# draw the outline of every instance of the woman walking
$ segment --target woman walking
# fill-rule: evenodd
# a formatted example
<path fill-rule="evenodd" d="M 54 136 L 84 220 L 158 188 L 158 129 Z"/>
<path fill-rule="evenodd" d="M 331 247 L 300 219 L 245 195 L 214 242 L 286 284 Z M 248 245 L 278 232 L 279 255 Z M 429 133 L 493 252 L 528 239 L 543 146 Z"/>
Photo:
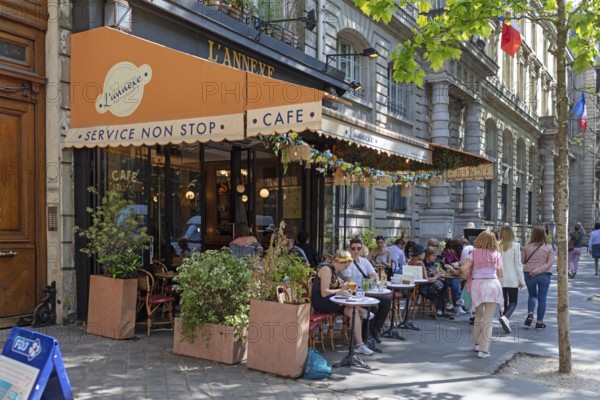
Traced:
<path fill-rule="evenodd" d="M 569 250 L 568 254 L 569 268 L 569 278 L 575 278 L 578 270 L 579 261 L 581 256 L 581 250 L 583 239 L 585 232 L 580 222 L 577 222 L 574 227 L 574 231 L 569 234 Z"/>
<path fill-rule="evenodd" d="M 504 311 L 501 314 L 499 321 L 506 335 L 511 332 L 509 320 L 517 305 L 518 297 L 518 290 L 525 286 L 524 274 L 521 259 L 521 251 L 520 244 L 516 242 L 514 232 L 510 226 L 506 225 L 500 228 L 499 234 L 500 240 L 499 244 L 501 252 L 504 272 L 504 276 L 500 280 L 502 286 Z"/>
<path fill-rule="evenodd" d="M 528 326 L 532 325 L 534 312 L 537 304 L 537 321 L 535 327 L 537 329 L 542 329 L 546 327 L 543 321 L 546 309 L 546 300 L 551 277 L 551 271 L 554 261 L 554 253 L 552 247 L 545 242 L 546 238 L 544 227 L 537 226 L 532 229 L 531 237 L 528 243 L 524 246 L 521 258 L 522 259 L 525 281 L 529 293 L 528 304 L 528 314 L 524 324 Z"/>
<path fill-rule="evenodd" d="M 503 275 L 502 257 L 494 233 L 486 230 L 480 233 L 473 244 L 474 248 L 463 265 L 463 277 L 471 279 L 471 290 L 472 305 L 476 310 L 472 339 L 479 358 L 485 358 L 490 356 L 489 350 L 492 337 L 492 322 L 497 304 L 502 305 L 504 300 L 502 294 L 502 287 L 499 280 Z"/>

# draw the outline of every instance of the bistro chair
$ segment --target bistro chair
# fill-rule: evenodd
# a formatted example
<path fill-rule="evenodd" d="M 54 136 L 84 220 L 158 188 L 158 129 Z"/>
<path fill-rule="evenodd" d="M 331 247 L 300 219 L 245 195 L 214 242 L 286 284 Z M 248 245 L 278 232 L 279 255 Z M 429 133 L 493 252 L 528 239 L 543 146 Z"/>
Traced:
<path fill-rule="evenodd" d="M 168 269 L 164 263 L 158 260 L 153 260 L 152 267 L 152 273 L 156 281 L 156 284 L 158 287 L 157 291 L 161 294 L 168 295 L 172 294 L 171 284 L 170 279 L 155 277 L 156 274 L 168 274 Z"/>
<path fill-rule="evenodd" d="M 327 322 L 327 337 L 329 340 L 332 350 L 335 350 L 334 339 L 334 330 L 335 322 L 338 317 L 342 316 L 342 322 L 341 333 L 347 344 L 348 340 L 348 335 L 349 319 L 342 313 L 322 313 L 314 310 L 311 304 L 311 314 L 310 318 L 311 324 L 315 322 L 316 326 L 315 329 L 319 328 L 319 334 L 323 349 L 325 351 L 323 330 L 324 332 L 324 323 Z M 308 281 L 308 298 L 311 299 L 314 276 L 311 276 Z M 313 344 L 314 342 L 314 330 L 311 329 L 313 337 Z"/>
<path fill-rule="evenodd" d="M 430 300 L 419 294 L 419 287 L 422 285 L 426 285 L 431 283 L 416 283 L 413 293 L 413 299 L 411 303 L 412 319 L 414 319 L 416 314 L 420 313 L 423 315 L 427 314 L 427 308 L 429 308 L 430 315 L 433 319 L 437 319 L 437 317 L 435 301 Z M 420 296 L 421 298 L 421 303 L 418 302 Z"/>
<path fill-rule="evenodd" d="M 173 324 L 173 303 L 176 301 L 174 296 L 161 294 L 159 291 L 152 274 L 146 270 L 138 269 L 138 307 L 137 309 L 138 313 L 145 306 L 147 317 L 147 335 L 150 336 L 150 331 L 153 324 L 156 325 L 157 323 L 153 321 L 156 310 L 160 307 L 167 307 L 169 322 L 161 322 L 161 324 Z"/>

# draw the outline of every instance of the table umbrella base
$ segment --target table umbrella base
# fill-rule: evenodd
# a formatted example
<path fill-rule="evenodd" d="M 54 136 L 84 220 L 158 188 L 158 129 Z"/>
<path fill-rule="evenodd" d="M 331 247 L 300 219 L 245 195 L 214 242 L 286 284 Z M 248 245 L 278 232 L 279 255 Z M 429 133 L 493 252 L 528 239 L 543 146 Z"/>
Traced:
<path fill-rule="evenodd" d="M 362 368 L 367 369 L 371 369 L 371 367 L 365 363 L 357 356 L 353 354 L 354 355 L 348 355 L 343 358 L 339 363 L 333 365 L 334 368 L 343 367 L 345 366 Z"/>
<path fill-rule="evenodd" d="M 420 328 L 415 325 L 412 321 L 403 321 L 405 322 L 401 322 L 398 326 L 398 328 L 403 329 L 408 329 L 418 331 L 420 331 Z"/>
<path fill-rule="evenodd" d="M 400 330 L 396 328 L 391 328 L 381 334 L 383 337 L 397 339 L 402 341 L 406 341 L 406 337 L 405 339 L 400 333 Z"/>

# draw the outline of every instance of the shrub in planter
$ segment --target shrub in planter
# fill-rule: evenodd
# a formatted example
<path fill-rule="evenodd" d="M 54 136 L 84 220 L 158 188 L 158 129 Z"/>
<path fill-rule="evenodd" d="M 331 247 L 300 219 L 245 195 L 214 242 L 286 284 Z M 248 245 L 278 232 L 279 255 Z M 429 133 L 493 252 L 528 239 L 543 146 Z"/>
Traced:
<path fill-rule="evenodd" d="M 119 339 L 133 338 L 135 326 L 137 289 L 136 270 L 142 266 L 142 251 L 148 247 L 149 238 L 144 225 L 144 216 L 136 213 L 133 202 L 123 198 L 121 191 L 111 189 L 104 195 L 96 208 L 86 208 L 92 219 L 90 226 L 85 230 L 75 226 L 75 233 L 87 239 L 87 245 L 79 251 L 92 256 L 96 256 L 105 276 L 91 275 L 88 310 L 88 333 Z M 88 188 L 90 192 L 97 194 L 96 188 Z"/>
<path fill-rule="evenodd" d="M 276 239 L 272 236 L 270 248 L 266 252 L 261 264 L 254 269 L 251 286 L 250 321 L 248 332 L 248 352 L 247 367 L 283 376 L 295 378 L 302 376 L 304 363 L 307 355 L 310 306 L 303 297 L 306 292 L 306 286 L 310 270 L 298 255 L 288 251 L 287 243 L 283 236 L 284 223 L 282 222 Z M 288 289 L 289 297 L 285 305 L 277 302 L 277 286 L 284 286 Z"/>
<path fill-rule="evenodd" d="M 248 257 L 236 258 L 227 247 L 220 250 L 209 250 L 202 253 L 194 253 L 178 267 L 174 288 L 180 295 L 180 318 L 181 332 L 175 332 L 174 352 L 223 362 L 234 363 L 242 359 L 213 358 L 212 354 L 220 355 L 224 351 L 203 351 L 202 347 L 215 348 L 224 344 L 238 346 L 233 352 L 241 357 L 245 356 L 245 330 L 248 324 L 250 270 L 252 266 L 252 260 Z M 186 349 L 193 350 L 189 345 L 196 342 L 198 353 L 190 354 Z M 231 335 L 227 340 L 223 340 L 223 335 Z M 225 351 L 227 355 L 233 353 L 230 349 Z"/>

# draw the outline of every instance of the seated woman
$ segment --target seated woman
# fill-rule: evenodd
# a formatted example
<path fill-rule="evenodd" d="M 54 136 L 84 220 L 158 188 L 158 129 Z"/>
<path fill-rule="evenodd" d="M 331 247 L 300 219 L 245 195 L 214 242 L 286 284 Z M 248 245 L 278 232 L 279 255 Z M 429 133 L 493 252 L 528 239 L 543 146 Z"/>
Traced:
<path fill-rule="evenodd" d="M 332 263 L 322 263 L 313 282 L 312 293 L 311 298 L 312 306 L 317 312 L 328 313 L 334 313 L 343 311 L 345 315 L 351 318 L 355 307 L 348 306 L 344 307 L 329 300 L 335 295 L 349 295 L 348 289 L 348 283 L 344 283 L 337 275 L 346 270 L 353 259 L 348 251 L 343 250 L 339 250 L 333 255 Z M 353 334 L 356 345 L 355 352 L 367 355 L 373 354 L 373 351 L 368 348 L 363 342 L 362 335 L 362 321 L 368 314 L 367 310 L 357 306 L 356 318 L 360 318 L 355 321 Z"/>
<path fill-rule="evenodd" d="M 437 250 L 430 248 L 425 252 L 424 262 L 425 276 L 429 282 L 426 286 L 425 297 L 435 302 L 438 315 L 442 315 L 447 301 L 448 301 L 448 292 L 446 282 L 440 279 L 442 272 L 438 270 L 438 264 L 436 263 L 437 257 Z"/>
<path fill-rule="evenodd" d="M 383 236 L 376 236 L 376 242 L 377 246 L 371 253 L 370 261 L 376 269 L 384 268 L 386 274 L 390 279 L 393 274 L 393 271 L 391 267 L 391 254 L 389 250 L 385 247 L 385 240 Z"/>
<path fill-rule="evenodd" d="M 460 251 L 462 250 L 462 246 L 456 239 L 448 239 L 445 247 L 441 254 L 445 269 L 447 274 L 453 277 L 460 277 Z M 461 284 L 461 279 L 447 279 L 447 285 L 452 291 L 452 302 L 450 305 L 455 314 L 459 315 L 466 314 L 462 307 L 463 301 L 461 297 L 462 293 Z"/>
<path fill-rule="evenodd" d="M 418 265 L 422 267 L 423 275 L 429 282 L 425 284 L 420 284 L 418 288 L 420 296 L 436 303 L 436 308 L 439 301 L 440 294 L 443 290 L 443 286 L 440 288 L 438 283 L 433 283 L 438 280 L 439 276 L 436 270 L 434 273 L 433 270 L 429 271 L 426 267 L 426 262 L 429 263 L 433 262 L 435 265 L 435 260 L 437 256 L 435 250 L 426 250 L 424 246 L 418 243 L 413 246 L 412 255 L 407 265 Z"/>
<path fill-rule="evenodd" d="M 262 257 L 264 251 L 262 246 L 255 237 L 251 235 L 248 225 L 244 223 L 237 223 L 235 227 L 237 236 L 233 241 L 229 243 L 229 247 L 233 254 L 235 256 L 239 258 L 249 255 L 250 256 L 257 256 Z"/>

